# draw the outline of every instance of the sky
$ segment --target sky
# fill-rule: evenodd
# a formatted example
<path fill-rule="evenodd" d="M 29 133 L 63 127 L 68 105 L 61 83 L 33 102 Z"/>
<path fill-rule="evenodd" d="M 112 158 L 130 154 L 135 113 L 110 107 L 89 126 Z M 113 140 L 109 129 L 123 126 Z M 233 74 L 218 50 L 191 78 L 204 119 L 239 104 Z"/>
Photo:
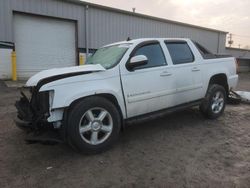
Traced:
<path fill-rule="evenodd" d="M 250 50 L 250 0 L 84 0 L 84 1 L 130 11 L 135 7 L 137 13 L 140 13 L 167 19 L 191 24 L 225 31 L 232 33 L 233 43 L 232 47 L 249 48 Z"/>

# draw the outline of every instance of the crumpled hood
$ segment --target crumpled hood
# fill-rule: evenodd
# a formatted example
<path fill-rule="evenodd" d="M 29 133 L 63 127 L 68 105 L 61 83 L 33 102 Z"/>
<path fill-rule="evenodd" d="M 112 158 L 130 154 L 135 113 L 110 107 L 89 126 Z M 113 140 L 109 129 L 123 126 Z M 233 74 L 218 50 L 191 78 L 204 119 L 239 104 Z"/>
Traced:
<path fill-rule="evenodd" d="M 27 87 L 36 86 L 39 81 L 45 78 L 66 74 L 75 73 L 82 73 L 90 71 L 96 72 L 94 71 L 104 71 L 105 69 L 104 67 L 99 64 L 94 64 L 96 65 L 88 65 L 76 66 L 60 68 L 55 68 L 47 70 L 42 71 L 36 74 L 29 78 L 29 79 L 26 83 L 26 85 Z"/>

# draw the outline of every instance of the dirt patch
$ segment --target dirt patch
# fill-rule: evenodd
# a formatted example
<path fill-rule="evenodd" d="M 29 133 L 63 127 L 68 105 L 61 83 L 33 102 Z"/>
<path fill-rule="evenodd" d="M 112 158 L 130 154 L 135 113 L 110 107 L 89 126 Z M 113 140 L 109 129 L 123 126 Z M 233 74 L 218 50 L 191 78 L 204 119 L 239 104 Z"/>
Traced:
<path fill-rule="evenodd" d="M 121 134 L 119 141 L 112 149 L 102 154 L 91 156 L 77 154 L 66 145 L 63 144 L 51 146 L 43 145 L 27 145 L 24 141 L 25 133 L 15 127 L 13 120 L 16 111 L 13 105 L 15 100 L 19 97 L 17 90 L 12 88 L 6 88 L 0 81 L 0 180 L 0 187 L 250 187 L 250 105 L 228 105 L 223 116 L 216 120 L 206 120 L 200 114 L 197 108 L 190 109 L 169 115 L 159 119 L 145 123 L 132 125 L 126 128 L 125 132 Z M 239 88 L 250 91 L 250 74 L 241 74 Z"/>

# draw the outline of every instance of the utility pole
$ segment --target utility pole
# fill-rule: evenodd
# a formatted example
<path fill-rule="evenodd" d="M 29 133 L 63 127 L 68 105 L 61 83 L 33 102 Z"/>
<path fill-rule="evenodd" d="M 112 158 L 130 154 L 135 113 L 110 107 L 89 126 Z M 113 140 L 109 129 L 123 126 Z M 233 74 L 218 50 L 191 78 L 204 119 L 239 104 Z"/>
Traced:
<path fill-rule="evenodd" d="M 229 37 L 229 41 L 228 42 L 230 48 L 233 43 L 232 37 L 232 33 L 230 33 L 228 39 Z"/>
<path fill-rule="evenodd" d="M 238 45 L 240 49 L 241 45 L 241 44 Z"/>

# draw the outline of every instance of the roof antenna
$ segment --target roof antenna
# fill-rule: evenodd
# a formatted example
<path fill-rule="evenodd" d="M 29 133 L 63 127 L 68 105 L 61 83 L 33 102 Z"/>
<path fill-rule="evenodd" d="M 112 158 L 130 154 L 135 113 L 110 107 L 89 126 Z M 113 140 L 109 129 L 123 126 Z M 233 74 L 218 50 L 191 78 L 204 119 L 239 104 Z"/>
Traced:
<path fill-rule="evenodd" d="M 129 37 L 128 36 L 127 41 L 130 41 L 132 39 Z"/>

